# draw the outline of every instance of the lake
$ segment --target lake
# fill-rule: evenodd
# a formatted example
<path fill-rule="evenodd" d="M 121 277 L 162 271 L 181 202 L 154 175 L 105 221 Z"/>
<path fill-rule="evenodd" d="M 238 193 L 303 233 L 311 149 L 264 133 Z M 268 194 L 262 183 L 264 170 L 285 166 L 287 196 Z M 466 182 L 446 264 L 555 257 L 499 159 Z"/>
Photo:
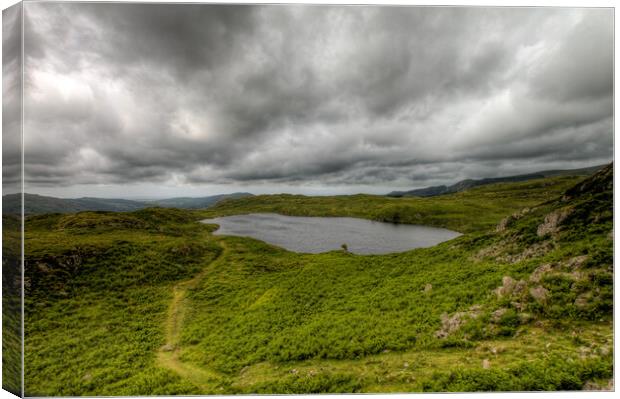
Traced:
<path fill-rule="evenodd" d="M 429 247 L 457 237 L 461 234 L 447 229 L 418 225 L 394 224 L 347 217 L 297 217 L 266 213 L 238 215 L 203 220 L 202 223 L 217 224 L 221 227 L 214 234 L 251 237 L 295 252 L 308 253 L 319 253 L 341 249 L 341 244 L 346 244 L 349 251 L 358 254 L 381 254 L 402 252 L 417 248 Z"/>

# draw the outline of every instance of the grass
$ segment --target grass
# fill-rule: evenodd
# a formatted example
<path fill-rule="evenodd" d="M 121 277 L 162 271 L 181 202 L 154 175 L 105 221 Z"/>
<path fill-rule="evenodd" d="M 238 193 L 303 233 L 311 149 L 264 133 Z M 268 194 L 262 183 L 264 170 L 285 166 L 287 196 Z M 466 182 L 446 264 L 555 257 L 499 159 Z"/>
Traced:
<path fill-rule="evenodd" d="M 179 394 L 196 392 L 196 388 L 176 374 L 156 364 L 156 352 L 165 342 L 164 324 L 175 284 L 194 276 L 219 255 L 221 249 L 209 234 L 209 228 L 195 223 L 187 214 L 169 210 L 146 210 L 127 215 L 130 222 L 138 220 L 143 224 L 121 227 L 106 213 L 84 213 L 66 216 L 53 215 L 30 218 L 26 233 L 26 250 L 29 257 L 26 263 L 26 391 L 28 395 L 94 395 Z"/>
<path fill-rule="evenodd" d="M 556 197 L 582 179 L 582 177 L 564 176 L 517 183 L 503 183 L 488 185 L 458 193 L 427 198 L 395 198 L 373 195 L 365 195 L 313 197 L 286 194 L 253 196 L 235 200 L 226 200 L 213 207 L 198 213 L 205 218 L 238 214 L 262 212 L 270 212 L 294 216 L 345 216 L 362 218 L 380 221 L 413 224 L 420 224 L 451 229 L 463 233 L 481 232 L 494 227 L 501 218 L 526 207 L 531 207 Z"/>
<path fill-rule="evenodd" d="M 69 215 L 32 216 L 26 221 L 26 395 L 125 395 L 192 394 L 529 390 L 571 390 L 605 385 L 613 373 L 612 306 L 613 302 L 611 188 L 592 189 L 557 199 L 580 180 L 566 177 L 487 186 L 457 194 L 428 199 L 395 199 L 371 196 L 325 197 L 263 196 L 227 201 L 208 211 L 150 209 L 125 214 L 88 212 Z M 213 227 L 195 222 L 201 218 L 252 212 L 276 212 L 291 215 L 349 216 L 428 224 L 457 230 L 467 234 L 434 247 L 396 254 L 361 256 L 341 251 L 313 255 L 293 253 L 249 238 L 212 236 Z M 537 234 L 551 213 L 570 208 L 566 217 L 547 234 Z M 502 231 L 494 231 L 498 221 L 511 214 Z M 515 213 L 526 207 L 533 209 L 523 215 Z"/>
<path fill-rule="evenodd" d="M 179 359 L 181 335 L 181 331 L 186 321 L 187 308 L 186 299 L 188 290 L 195 289 L 209 270 L 218 266 L 220 260 L 227 251 L 226 245 L 222 243 L 223 250 L 218 257 L 206 268 L 189 280 L 178 283 L 173 287 L 173 297 L 169 307 L 167 319 L 165 323 L 166 339 L 166 344 L 158 351 L 157 358 L 161 366 L 169 369 L 186 378 L 198 387 L 204 390 L 209 389 L 205 382 L 210 382 L 217 381 L 219 376 L 205 368 L 200 368 L 184 362 Z"/>
<path fill-rule="evenodd" d="M 21 222 L 18 215 L 3 215 L 2 248 L 2 309 L 2 323 L 3 327 L 2 340 L 2 352 L 3 356 L 2 373 L 2 388 L 18 396 L 22 394 L 21 367 L 21 338 L 22 334 L 21 327 L 21 311 L 22 307 L 21 294 L 22 279 L 20 270 L 21 258 Z"/>

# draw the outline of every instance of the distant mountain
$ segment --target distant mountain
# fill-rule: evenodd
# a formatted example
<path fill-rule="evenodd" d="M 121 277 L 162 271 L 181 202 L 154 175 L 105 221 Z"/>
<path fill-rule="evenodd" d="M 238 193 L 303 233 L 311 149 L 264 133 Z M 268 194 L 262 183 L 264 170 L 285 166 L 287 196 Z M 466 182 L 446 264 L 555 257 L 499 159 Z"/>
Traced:
<path fill-rule="evenodd" d="M 66 199 L 25 193 L 24 198 L 25 199 L 24 210 L 25 214 L 62 213 L 71 213 L 85 211 L 110 211 L 121 212 L 132 211 L 149 207 L 160 206 L 158 207 L 193 209 L 207 208 L 222 200 L 230 198 L 237 198 L 253 195 L 249 193 L 237 193 L 194 198 L 175 198 L 153 201 L 139 201 L 120 199 L 97 198 L 87 197 L 72 199 Z M 20 213 L 20 194 L 10 194 L 3 196 L 3 213 Z"/>
<path fill-rule="evenodd" d="M 119 199 L 87 198 L 68 199 L 58 198 L 26 193 L 24 197 L 25 202 L 24 207 L 25 214 L 56 213 L 68 213 L 84 211 L 131 211 L 144 208 L 146 206 L 143 202 Z M 8 213 L 20 213 L 20 194 L 11 194 L 3 196 L 3 212 Z"/>
<path fill-rule="evenodd" d="M 239 192 L 230 194 L 217 195 L 206 197 L 182 197 L 150 201 L 143 201 L 152 206 L 154 205 L 164 207 L 189 209 L 200 209 L 209 207 L 216 204 L 216 203 L 226 199 L 236 199 L 254 195 L 246 192 Z"/>
<path fill-rule="evenodd" d="M 394 191 L 386 195 L 392 197 L 409 197 L 413 196 L 422 197 L 429 197 L 459 192 L 472 188 L 489 184 L 508 182 L 517 182 L 543 178 L 557 176 L 578 176 L 580 175 L 587 176 L 591 175 L 605 167 L 607 165 L 598 165 L 591 167 L 568 170 L 552 170 L 544 171 L 528 174 L 494 178 L 472 179 L 463 180 L 449 186 L 442 185 L 429 187 L 407 191 Z"/>

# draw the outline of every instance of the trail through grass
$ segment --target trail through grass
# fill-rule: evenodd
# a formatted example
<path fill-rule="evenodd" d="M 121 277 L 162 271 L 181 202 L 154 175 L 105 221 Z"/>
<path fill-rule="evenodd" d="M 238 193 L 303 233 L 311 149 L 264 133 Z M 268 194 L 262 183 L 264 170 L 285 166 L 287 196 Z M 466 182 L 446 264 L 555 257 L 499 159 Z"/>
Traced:
<path fill-rule="evenodd" d="M 205 382 L 215 382 L 221 379 L 220 375 L 205 368 L 195 366 L 181 361 L 179 357 L 181 349 L 180 346 L 180 337 L 186 315 L 186 309 L 187 303 L 186 299 L 188 290 L 196 288 L 208 272 L 212 269 L 217 268 L 220 264 L 224 262 L 228 249 L 224 241 L 222 239 L 217 243 L 222 246 L 222 251 L 217 258 L 212 261 L 199 273 L 189 280 L 180 282 L 173 287 L 173 298 L 170 304 L 167 318 L 165 323 L 166 339 L 166 344 L 158 350 L 157 359 L 160 364 L 187 379 L 203 391 L 209 391 L 212 387 Z"/>

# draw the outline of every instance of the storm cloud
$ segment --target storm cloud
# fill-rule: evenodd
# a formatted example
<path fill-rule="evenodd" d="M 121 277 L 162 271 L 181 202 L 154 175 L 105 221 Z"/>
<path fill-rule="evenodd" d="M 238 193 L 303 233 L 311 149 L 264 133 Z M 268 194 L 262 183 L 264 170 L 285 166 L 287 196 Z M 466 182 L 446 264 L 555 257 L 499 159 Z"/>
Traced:
<path fill-rule="evenodd" d="M 582 167 L 611 161 L 613 154 L 613 11 L 609 9 L 531 8 L 451 8 L 415 7 L 146 4 L 101 3 L 97 4 L 25 3 L 25 191 L 58 194 L 77 187 L 88 196 L 93 185 L 110 187 L 109 195 L 122 194 L 124 187 L 147 184 L 174 187 L 235 187 L 264 185 L 267 191 L 281 191 L 281 187 L 319 186 L 339 192 L 383 191 L 548 169 Z"/>

